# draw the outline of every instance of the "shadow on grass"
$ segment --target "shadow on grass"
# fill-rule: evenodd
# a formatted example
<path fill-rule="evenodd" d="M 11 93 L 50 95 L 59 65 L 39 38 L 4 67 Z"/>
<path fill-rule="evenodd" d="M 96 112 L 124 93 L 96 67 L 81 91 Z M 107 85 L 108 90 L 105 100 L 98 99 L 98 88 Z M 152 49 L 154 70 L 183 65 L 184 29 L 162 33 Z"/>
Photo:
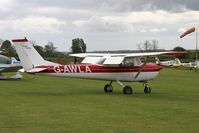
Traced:
<path fill-rule="evenodd" d="M 159 95 L 163 96 L 166 94 L 157 93 L 153 94 L 147 94 L 139 92 L 134 92 L 133 94 L 129 95 L 124 95 L 122 91 L 120 92 L 118 91 L 110 93 L 106 93 L 101 90 L 85 90 L 85 91 L 83 90 L 79 91 L 75 90 L 74 92 L 69 91 L 71 92 L 64 91 L 60 92 L 59 90 L 59 92 L 51 91 L 35 91 L 29 92 L 31 91 L 26 92 L 22 92 L 18 93 L 21 95 L 28 96 L 72 96 L 70 95 L 75 96 L 81 96 L 85 95 L 86 96 L 91 95 L 96 96 L 96 95 L 113 96 L 114 96 L 133 97 L 131 98 L 135 97 L 146 97 L 146 98 L 151 96 L 153 95 L 154 98 L 154 95 Z"/>
<path fill-rule="evenodd" d="M 0 79 L 0 81 L 21 81 L 23 79 L 16 79 L 9 78 L 5 79 Z"/>
<path fill-rule="evenodd" d="M 160 93 L 156 93 L 146 94 L 139 92 L 136 93 L 136 92 L 131 95 L 125 95 L 121 92 L 105 93 L 102 91 L 95 91 L 97 90 L 90 91 L 86 90 L 88 91 L 74 92 L 22 92 L 18 94 L 28 97 L 35 97 L 33 98 L 42 97 L 46 97 L 50 98 L 57 97 L 66 97 L 70 98 L 74 97 L 78 98 L 79 97 L 84 97 L 97 98 L 101 99 L 107 98 L 112 100 L 114 99 L 118 100 L 119 99 L 124 100 L 126 99 L 128 101 L 135 100 L 153 102 L 155 101 L 160 102 L 186 102 L 196 102 L 196 100 L 191 98 L 192 97 L 181 96 L 173 94 Z"/>
<path fill-rule="evenodd" d="M 37 92 L 33 91 L 35 92 L 21 92 L 18 94 L 25 96 L 84 96 L 84 95 L 86 96 L 91 95 L 95 96 L 96 95 L 104 95 L 104 93 L 99 91 L 88 91 L 82 92 L 84 91 L 78 92 L 53 92 L 55 91 L 51 92 L 50 91 L 48 92 L 43 92 L 39 91 L 41 92 Z"/>

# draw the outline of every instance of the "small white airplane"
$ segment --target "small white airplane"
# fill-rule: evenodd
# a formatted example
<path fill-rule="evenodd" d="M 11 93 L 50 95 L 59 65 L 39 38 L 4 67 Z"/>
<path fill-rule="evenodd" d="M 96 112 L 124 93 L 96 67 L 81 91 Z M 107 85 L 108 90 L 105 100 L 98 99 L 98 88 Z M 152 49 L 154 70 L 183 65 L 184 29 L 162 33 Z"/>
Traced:
<path fill-rule="evenodd" d="M 161 68 L 160 66 L 152 63 L 147 63 L 148 57 L 153 56 L 164 54 L 184 54 L 187 52 L 154 52 L 144 53 L 122 54 L 97 54 L 93 53 L 75 54 L 71 54 L 71 56 L 76 57 L 83 58 L 83 61 L 79 64 L 63 65 L 51 62 L 44 60 L 29 42 L 26 38 L 24 39 L 16 39 L 12 41 L 15 47 L 19 57 L 23 65 L 25 72 L 32 74 L 42 75 L 55 76 L 75 78 L 83 78 L 87 79 L 106 80 L 111 82 L 105 85 L 104 90 L 106 92 L 112 92 L 113 90 L 112 84 L 114 80 L 115 81 L 120 84 L 123 88 L 123 94 L 132 94 L 133 90 L 130 86 L 125 86 L 121 81 L 132 82 L 140 82 L 144 83 L 144 93 L 151 93 L 151 88 L 147 85 L 147 81 L 154 79 L 158 75 Z M 145 62 L 143 63 L 141 62 L 140 57 L 145 57 Z"/>
<path fill-rule="evenodd" d="M 173 66 L 176 62 L 176 60 L 162 61 L 161 62 L 158 58 L 154 58 L 156 59 L 156 64 L 158 64 L 165 67 L 169 67 Z"/>
<path fill-rule="evenodd" d="M 11 59 L 9 57 L 2 55 L 0 55 L 0 64 L 7 64 L 11 62 Z"/>
<path fill-rule="evenodd" d="M 22 77 L 22 75 L 17 71 L 19 70 L 23 67 L 22 66 L 20 62 L 21 61 L 18 61 L 14 58 L 12 56 L 11 60 L 11 64 L 7 64 L 3 63 L 0 64 L 0 79 L 2 79 L 0 80 L 9 78 L 14 79 L 21 79 Z M 16 75 L 9 77 L 7 77 L 4 73 L 6 72 L 16 72 Z M 1 56 L 2 58 L 2 55 Z M 5 61 L 5 58 L 4 59 Z"/>
<path fill-rule="evenodd" d="M 199 69 L 199 60 L 196 60 L 195 63 L 195 67 L 194 65 L 195 71 L 198 71 Z"/>

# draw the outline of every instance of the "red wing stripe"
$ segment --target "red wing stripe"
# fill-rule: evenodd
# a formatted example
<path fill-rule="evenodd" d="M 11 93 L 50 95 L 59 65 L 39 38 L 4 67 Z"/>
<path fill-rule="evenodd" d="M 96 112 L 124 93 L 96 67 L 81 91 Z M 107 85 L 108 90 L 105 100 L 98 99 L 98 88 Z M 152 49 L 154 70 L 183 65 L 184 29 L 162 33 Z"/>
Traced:
<path fill-rule="evenodd" d="M 11 41 L 13 42 L 27 42 L 29 41 L 25 38 L 26 39 L 15 39 Z"/>

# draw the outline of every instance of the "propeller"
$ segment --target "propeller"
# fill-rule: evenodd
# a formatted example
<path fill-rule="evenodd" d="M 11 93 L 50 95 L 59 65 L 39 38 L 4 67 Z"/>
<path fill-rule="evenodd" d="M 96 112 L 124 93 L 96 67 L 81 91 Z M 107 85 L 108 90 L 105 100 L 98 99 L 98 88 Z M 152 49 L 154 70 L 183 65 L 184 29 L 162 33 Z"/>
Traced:
<path fill-rule="evenodd" d="M 74 64 L 78 63 L 77 62 L 77 58 L 75 56 L 74 58 Z"/>

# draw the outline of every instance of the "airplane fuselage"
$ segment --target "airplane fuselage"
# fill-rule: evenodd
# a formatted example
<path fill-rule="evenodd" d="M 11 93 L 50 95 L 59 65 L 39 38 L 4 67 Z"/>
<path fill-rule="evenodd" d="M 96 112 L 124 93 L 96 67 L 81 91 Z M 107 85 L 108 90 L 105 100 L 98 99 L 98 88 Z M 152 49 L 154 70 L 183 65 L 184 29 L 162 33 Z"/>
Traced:
<path fill-rule="evenodd" d="M 49 68 L 45 70 L 35 74 L 43 75 L 56 76 L 74 78 L 94 79 L 98 80 L 125 81 L 146 81 L 154 79 L 155 77 L 159 75 L 159 72 L 161 68 L 158 65 L 154 64 L 147 64 L 143 67 L 142 71 L 138 77 L 136 77 L 136 74 L 141 70 L 139 69 L 143 66 L 132 66 L 128 67 L 110 66 L 98 65 L 88 64 L 76 64 L 72 65 L 68 65 L 52 66 L 38 66 L 35 68 Z"/>

